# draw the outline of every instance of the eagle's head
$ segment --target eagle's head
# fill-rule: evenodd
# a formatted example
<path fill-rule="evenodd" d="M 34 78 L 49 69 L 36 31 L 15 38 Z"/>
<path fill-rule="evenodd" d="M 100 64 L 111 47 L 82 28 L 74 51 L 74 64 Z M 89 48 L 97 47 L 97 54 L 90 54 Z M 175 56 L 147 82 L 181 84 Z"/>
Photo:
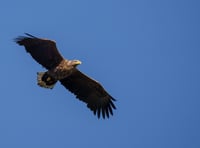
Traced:
<path fill-rule="evenodd" d="M 70 65 L 74 67 L 75 67 L 81 64 L 81 61 L 77 60 L 70 60 L 69 62 L 68 60 L 68 65 Z"/>

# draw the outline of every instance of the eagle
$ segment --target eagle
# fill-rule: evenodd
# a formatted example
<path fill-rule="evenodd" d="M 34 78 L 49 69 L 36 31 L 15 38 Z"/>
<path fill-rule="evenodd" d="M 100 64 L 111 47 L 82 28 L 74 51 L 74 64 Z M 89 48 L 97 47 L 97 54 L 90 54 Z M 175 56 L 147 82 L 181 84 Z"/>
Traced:
<path fill-rule="evenodd" d="M 98 118 L 103 117 L 103 119 L 108 118 L 113 114 L 113 110 L 116 109 L 114 103 L 115 99 L 107 92 L 99 82 L 91 78 L 85 74 L 78 70 L 77 66 L 81 64 L 81 60 L 69 60 L 64 58 L 59 52 L 56 46 L 56 42 L 52 40 L 41 38 L 39 38 L 27 33 L 24 34 L 27 36 L 18 36 L 14 41 L 21 46 L 24 46 L 26 51 L 31 55 L 34 60 L 35 60 L 45 68 L 48 70 L 44 72 L 37 72 L 37 83 L 40 87 L 52 89 L 58 81 L 68 90 L 74 94 L 76 98 L 84 102 L 87 106 Z"/>

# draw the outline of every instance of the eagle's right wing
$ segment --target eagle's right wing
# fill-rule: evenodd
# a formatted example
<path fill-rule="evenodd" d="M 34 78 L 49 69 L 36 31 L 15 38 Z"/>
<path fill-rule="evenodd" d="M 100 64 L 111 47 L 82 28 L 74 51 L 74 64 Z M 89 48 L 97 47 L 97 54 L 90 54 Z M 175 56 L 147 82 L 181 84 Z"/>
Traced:
<path fill-rule="evenodd" d="M 26 33 L 27 37 L 21 36 L 15 39 L 15 42 L 21 45 L 25 46 L 26 51 L 30 53 L 33 58 L 40 64 L 44 67 L 48 69 L 50 69 L 56 67 L 63 59 L 63 58 L 59 52 L 56 46 L 56 44 L 55 42 L 51 40 L 38 38 Z"/>

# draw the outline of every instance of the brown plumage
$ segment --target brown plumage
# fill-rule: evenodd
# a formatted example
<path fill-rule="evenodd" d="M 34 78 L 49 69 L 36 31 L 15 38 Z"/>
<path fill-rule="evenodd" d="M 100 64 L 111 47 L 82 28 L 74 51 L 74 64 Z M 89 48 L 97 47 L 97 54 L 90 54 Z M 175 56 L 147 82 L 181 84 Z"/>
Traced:
<path fill-rule="evenodd" d="M 42 87 L 49 88 L 53 88 L 57 81 L 60 81 L 63 86 L 71 92 L 77 96 L 75 97 L 86 103 L 88 108 L 90 108 L 93 112 L 99 119 L 102 114 L 102 118 L 108 117 L 113 114 L 113 109 L 117 109 L 116 108 L 113 102 L 115 99 L 107 93 L 100 83 L 91 78 L 79 71 L 76 66 L 82 63 L 78 60 L 68 60 L 63 58 L 59 52 L 54 41 L 46 39 L 37 38 L 27 33 L 24 33 L 28 36 L 21 36 L 15 39 L 15 42 L 25 47 L 26 51 L 31 54 L 32 57 L 40 64 L 49 71 L 38 73 L 38 84 Z"/>

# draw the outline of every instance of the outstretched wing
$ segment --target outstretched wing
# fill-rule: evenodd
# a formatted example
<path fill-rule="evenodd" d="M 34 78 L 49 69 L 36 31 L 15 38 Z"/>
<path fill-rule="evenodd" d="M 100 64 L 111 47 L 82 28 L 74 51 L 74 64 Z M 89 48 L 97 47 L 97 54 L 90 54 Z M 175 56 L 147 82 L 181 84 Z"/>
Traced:
<path fill-rule="evenodd" d="M 63 58 L 58 51 L 57 47 L 55 42 L 51 40 L 38 38 L 26 33 L 24 33 L 28 36 L 21 36 L 15 39 L 15 42 L 19 44 L 20 45 L 25 46 L 26 51 L 30 53 L 33 58 L 40 64 L 44 67 L 48 69 L 50 69 L 56 67 L 63 59 Z"/>
<path fill-rule="evenodd" d="M 76 95 L 76 97 L 87 104 L 87 107 L 91 109 L 96 116 L 96 113 L 99 119 L 101 115 L 102 115 L 104 119 L 106 115 L 109 119 L 109 114 L 113 115 L 113 109 L 117 109 L 116 108 L 113 102 L 115 99 L 107 93 L 103 87 L 96 81 L 90 78 L 78 70 L 77 69 L 74 73 L 69 76 L 61 80 L 60 81 L 63 86 L 74 94 Z"/>

